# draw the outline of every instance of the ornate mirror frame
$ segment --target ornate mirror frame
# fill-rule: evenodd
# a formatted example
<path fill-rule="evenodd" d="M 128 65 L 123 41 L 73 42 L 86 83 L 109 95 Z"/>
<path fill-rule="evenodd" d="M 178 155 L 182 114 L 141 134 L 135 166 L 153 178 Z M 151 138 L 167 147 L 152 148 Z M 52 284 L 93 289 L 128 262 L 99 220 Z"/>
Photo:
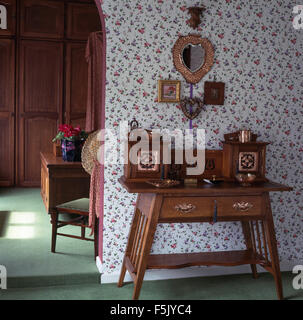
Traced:
<path fill-rule="evenodd" d="M 199 82 L 210 70 L 213 65 L 214 61 L 214 49 L 210 41 L 206 38 L 201 38 L 200 35 L 195 34 L 191 34 L 186 36 L 180 36 L 176 42 L 174 46 L 172 51 L 173 55 L 173 60 L 175 67 L 183 76 L 187 82 L 194 84 Z M 201 45 L 205 51 L 205 59 L 203 64 L 197 71 L 193 72 L 188 69 L 184 64 L 182 56 L 183 49 L 189 44 L 197 45 L 201 43 Z"/>

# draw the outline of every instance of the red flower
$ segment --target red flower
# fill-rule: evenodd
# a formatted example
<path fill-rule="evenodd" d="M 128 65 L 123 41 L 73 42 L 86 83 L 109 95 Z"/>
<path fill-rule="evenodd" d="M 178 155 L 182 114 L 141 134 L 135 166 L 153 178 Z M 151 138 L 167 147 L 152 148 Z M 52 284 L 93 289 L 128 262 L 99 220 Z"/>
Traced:
<path fill-rule="evenodd" d="M 74 128 L 73 127 L 72 125 L 62 124 L 60 125 L 59 126 L 59 131 L 63 133 L 64 133 L 64 137 L 68 137 L 79 136 L 81 132 L 81 128 L 78 126 Z"/>

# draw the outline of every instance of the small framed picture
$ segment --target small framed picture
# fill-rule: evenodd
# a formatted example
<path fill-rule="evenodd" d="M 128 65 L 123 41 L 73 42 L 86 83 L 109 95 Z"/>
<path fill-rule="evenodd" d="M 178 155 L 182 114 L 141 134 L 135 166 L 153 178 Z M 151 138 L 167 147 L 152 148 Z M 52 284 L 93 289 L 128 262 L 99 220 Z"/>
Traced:
<path fill-rule="evenodd" d="M 239 171 L 243 171 L 247 172 L 256 171 L 258 170 L 258 152 L 240 152 L 239 155 Z"/>
<path fill-rule="evenodd" d="M 158 102 L 179 102 L 180 100 L 180 93 L 181 81 L 175 80 L 158 80 Z"/>
<path fill-rule="evenodd" d="M 204 85 L 204 104 L 209 105 L 222 105 L 224 104 L 225 84 L 222 82 L 210 82 L 206 81 Z"/>
<path fill-rule="evenodd" d="M 158 151 L 146 151 L 140 150 L 138 153 L 138 162 L 137 171 L 140 172 L 159 172 L 159 164 L 160 158 L 159 160 L 159 155 Z"/>

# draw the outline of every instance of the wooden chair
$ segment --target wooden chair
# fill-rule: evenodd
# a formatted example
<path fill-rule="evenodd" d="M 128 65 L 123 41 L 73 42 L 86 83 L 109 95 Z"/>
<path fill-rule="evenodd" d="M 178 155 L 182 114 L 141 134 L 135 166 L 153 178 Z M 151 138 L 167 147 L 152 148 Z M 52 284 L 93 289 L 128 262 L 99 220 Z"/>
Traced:
<path fill-rule="evenodd" d="M 89 241 L 94 241 L 94 255 L 96 259 L 98 252 L 98 220 L 97 217 L 94 226 L 94 237 L 93 239 L 85 237 L 85 230 L 88 226 L 89 210 L 89 198 L 83 198 L 57 205 L 55 209 L 51 215 L 52 231 L 51 252 L 55 253 L 57 236 L 63 236 L 78 239 Z M 81 236 L 79 236 L 57 232 L 58 229 L 68 225 L 81 226 Z M 58 220 L 60 214 L 64 214 L 68 216 L 68 220 Z"/>

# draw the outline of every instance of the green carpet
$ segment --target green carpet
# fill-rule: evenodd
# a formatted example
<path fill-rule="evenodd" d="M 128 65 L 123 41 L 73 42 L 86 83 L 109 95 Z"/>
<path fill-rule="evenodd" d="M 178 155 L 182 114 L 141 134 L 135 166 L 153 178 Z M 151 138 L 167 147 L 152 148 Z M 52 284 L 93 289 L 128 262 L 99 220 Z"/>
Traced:
<path fill-rule="evenodd" d="M 40 189 L 21 189 L 0 188 L 0 265 L 4 265 L 7 269 L 8 277 L 8 290 L 0 290 L 0 300 L 127 300 L 132 298 L 133 283 L 128 283 L 119 289 L 116 284 L 100 284 L 100 277 L 93 257 L 93 243 L 74 239 L 58 237 L 57 244 L 58 253 L 50 253 L 50 240 L 51 226 L 40 196 Z M 144 281 L 139 299 L 146 300 L 235 300 L 276 300 L 275 286 L 273 277 L 268 273 L 261 273 L 258 279 L 253 279 L 250 274 L 152 281 Z M 293 273 L 288 272 L 282 273 L 284 295 L 285 299 L 303 300 L 303 290 L 294 290 L 292 286 Z M 69 232 L 73 230 L 80 232 L 78 228 L 70 227 Z"/>
<path fill-rule="evenodd" d="M 85 241 L 58 236 L 57 241 L 56 253 L 51 253 L 50 249 L 51 237 L 51 231 L 50 216 L 47 214 L 40 195 L 40 189 L 18 188 L 0 188 L 0 265 L 6 266 L 8 277 L 8 285 L 11 287 L 27 287 L 33 284 L 36 286 L 42 286 L 52 284 L 77 284 L 83 282 L 88 282 L 98 283 L 100 278 L 94 258 L 93 242 Z M 80 228 L 72 226 L 67 226 L 61 230 L 65 232 L 80 235 Z"/>
<path fill-rule="evenodd" d="M 151 281 L 145 281 L 142 287 L 140 297 L 141 300 L 277 300 L 273 277 L 267 273 L 261 273 L 259 279 L 254 279 L 249 275 L 239 275 L 182 279 Z M 8 299 L 13 300 L 128 300 L 132 298 L 133 284 L 129 282 L 119 289 L 116 284 L 97 284 L 87 283 L 79 285 L 53 286 L 31 288 L 0 290 L 0 299 L 4 300 Z M 291 285 L 293 276 L 291 273 L 283 273 L 283 283 L 284 297 L 288 300 L 303 300 L 303 290 L 294 290 Z"/>

